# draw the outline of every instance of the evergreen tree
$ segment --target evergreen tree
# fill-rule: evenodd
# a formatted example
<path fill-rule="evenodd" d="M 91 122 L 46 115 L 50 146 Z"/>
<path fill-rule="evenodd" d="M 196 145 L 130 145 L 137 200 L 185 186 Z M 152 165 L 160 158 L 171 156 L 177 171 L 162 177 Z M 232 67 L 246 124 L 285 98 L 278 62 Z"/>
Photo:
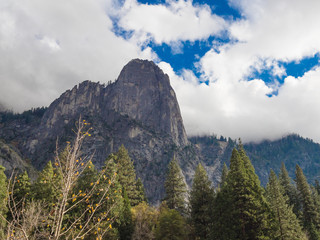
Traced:
<path fill-rule="evenodd" d="M 228 174 L 226 183 L 217 197 L 216 204 L 214 207 L 214 215 L 216 219 L 213 225 L 211 236 L 214 239 L 237 239 L 241 240 L 254 239 L 272 239 L 272 234 L 271 230 L 272 222 L 271 212 L 265 199 L 263 196 L 263 190 L 260 185 L 260 182 L 249 159 L 246 155 L 241 144 L 239 147 L 239 152 L 235 149 L 233 150 L 230 162 L 230 169 Z"/>
<path fill-rule="evenodd" d="M 130 202 L 126 193 L 125 189 L 123 189 L 123 197 L 124 195 L 123 207 L 120 219 L 120 224 L 118 228 L 119 232 L 120 239 L 123 240 L 130 240 L 134 229 L 134 224 L 133 226 L 132 218 L 131 207 Z"/>
<path fill-rule="evenodd" d="M 15 179 L 14 190 L 13 192 L 15 201 L 17 203 L 21 201 L 27 201 L 31 200 L 31 184 L 30 179 L 27 172 L 25 170 L 24 173 L 21 174 Z"/>
<path fill-rule="evenodd" d="M 58 199 L 60 194 L 61 184 L 60 179 L 59 172 L 53 168 L 51 161 L 50 160 L 39 175 L 36 181 L 32 187 L 32 191 L 36 200 L 41 200 L 45 202 L 49 207 L 54 206 Z"/>
<path fill-rule="evenodd" d="M 306 239 L 306 237 L 302 231 L 301 226 L 300 228 L 299 222 L 296 216 L 292 210 L 292 206 L 287 205 L 288 199 L 287 195 L 284 195 L 284 190 L 280 184 L 275 173 L 271 170 L 267 187 L 267 199 L 270 204 L 271 209 L 275 217 L 275 230 L 274 239 L 285 240 L 299 240 Z"/>
<path fill-rule="evenodd" d="M 84 222 L 83 219 L 87 219 L 91 212 L 86 213 L 84 217 L 83 214 L 88 208 L 88 206 L 93 207 L 99 200 L 97 194 L 99 194 L 98 187 L 94 192 L 89 198 L 87 198 L 88 194 L 92 191 L 93 186 L 97 183 L 98 179 L 98 173 L 94 166 L 92 162 L 90 161 L 79 177 L 73 190 L 68 205 L 70 206 L 74 205 L 72 209 L 66 217 L 65 223 L 64 227 L 66 228 L 79 219 L 78 228 L 74 228 L 74 235 L 80 230 L 79 227 L 82 226 L 81 222 Z"/>
<path fill-rule="evenodd" d="M 284 190 L 284 193 L 287 197 L 288 195 L 288 202 L 287 202 L 289 206 L 293 206 L 293 211 L 298 218 L 301 216 L 301 209 L 300 202 L 296 188 L 292 183 L 292 179 L 290 178 L 284 163 L 282 161 L 281 170 L 279 176 L 279 181 Z"/>
<path fill-rule="evenodd" d="M 145 193 L 145 189 L 143 184 L 140 178 L 139 177 L 136 184 L 137 192 L 138 192 L 137 199 L 136 201 L 140 203 L 143 202 L 147 202 L 146 194 Z"/>
<path fill-rule="evenodd" d="M 299 196 L 302 202 L 303 211 L 303 225 L 305 229 L 306 230 L 307 230 L 309 234 L 309 238 L 312 240 L 319 240 L 319 213 L 316 211 L 309 184 L 307 182 L 306 178 L 303 173 L 302 169 L 297 165 L 296 166 L 296 181 L 297 187 L 299 194 Z"/>
<path fill-rule="evenodd" d="M 165 182 L 165 190 L 166 194 L 164 200 L 165 200 L 167 205 L 170 209 L 174 209 L 180 212 L 181 213 L 185 213 L 185 205 L 186 205 L 185 201 L 187 189 L 186 186 L 182 172 L 176 160 L 174 159 L 169 163 L 167 176 Z"/>
<path fill-rule="evenodd" d="M 212 221 L 212 227 L 209 234 L 209 239 L 220 240 L 232 240 L 236 239 L 234 230 L 230 229 L 231 224 L 229 223 L 233 220 L 231 218 L 230 220 L 231 212 L 231 207 L 233 203 L 232 202 L 231 196 L 227 190 L 225 184 L 216 195 L 212 209 L 213 214 L 212 215 L 213 220 Z"/>
<path fill-rule="evenodd" d="M 185 221 L 178 211 L 177 211 L 173 209 L 168 209 L 167 206 L 162 206 L 160 213 L 159 219 L 156 230 L 156 239 L 159 240 L 185 240 L 187 235 L 186 229 L 186 225 Z"/>
<path fill-rule="evenodd" d="M 209 179 L 205 170 L 201 164 L 199 164 L 195 172 L 193 181 L 192 188 L 190 195 L 190 201 L 189 201 L 191 209 L 191 220 L 196 237 L 199 237 L 199 239 L 208 239 L 209 231 L 211 227 L 212 219 L 212 214 L 211 210 L 213 205 L 214 195 L 213 187 L 211 189 L 211 183 Z"/>
<path fill-rule="evenodd" d="M 227 177 L 229 169 L 228 168 L 226 164 L 225 162 L 222 170 L 220 185 L 220 187 L 223 187 L 224 183 L 225 184 Z"/>
<path fill-rule="evenodd" d="M 7 179 L 5 174 L 4 173 L 5 169 L 4 167 L 0 165 L 0 239 L 5 239 L 5 235 L 4 230 L 6 225 L 6 221 L 2 218 L 6 218 L 7 210 L 8 212 L 7 205 Z"/>
<path fill-rule="evenodd" d="M 320 185 L 318 180 L 315 180 L 315 188 L 318 194 L 320 194 Z"/>
<path fill-rule="evenodd" d="M 108 218 L 105 224 L 105 228 L 109 226 L 108 219 L 114 219 L 114 223 L 111 225 L 113 226 L 107 234 L 105 238 L 108 239 L 118 239 L 120 238 L 118 229 L 121 224 L 121 217 L 123 213 L 124 205 L 123 188 L 125 192 L 125 189 L 120 183 L 119 178 L 121 174 L 119 174 L 118 164 L 116 164 L 113 157 L 109 157 L 106 161 L 103 170 L 101 171 L 103 175 L 102 177 L 101 188 L 109 188 L 108 193 L 102 207 L 100 211 L 103 213 L 106 212 L 106 213 L 111 212 L 108 214 Z M 103 224 L 102 227 L 103 229 Z"/>
<path fill-rule="evenodd" d="M 95 167 L 93 163 L 90 161 L 79 177 L 77 181 L 77 183 L 74 189 L 74 194 L 78 194 L 80 192 L 87 193 L 91 190 L 94 183 L 98 180 L 99 176 L 98 177 L 98 172 Z"/>
<path fill-rule="evenodd" d="M 131 206 L 134 206 L 140 203 L 139 194 L 140 194 L 138 190 L 137 189 L 137 185 L 135 169 L 134 168 L 133 163 L 130 158 L 128 152 L 122 144 L 119 149 L 115 154 L 111 154 L 108 158 L 108 160 L 112 158 L 117 165 L 118 176 L 118 180 L 122 187 L 126 190 Z"/>
<path fill-rule="evenodd" d="M 319 217 L 320 209 L 320 196 L 317 191 L 315 187 L 313 186 L 311 186 L 312 199 L 314 203 L 315 209 L 315 210 L 318 214 L 318 218 Z M 311 228 L 311 232 L 310 235 L 314 236 L 313 239 L 317 239 L 317 236 L 320 240 L 320 235 L 319 224 L 318 222 L 318 226 L 314 226 Z"/>

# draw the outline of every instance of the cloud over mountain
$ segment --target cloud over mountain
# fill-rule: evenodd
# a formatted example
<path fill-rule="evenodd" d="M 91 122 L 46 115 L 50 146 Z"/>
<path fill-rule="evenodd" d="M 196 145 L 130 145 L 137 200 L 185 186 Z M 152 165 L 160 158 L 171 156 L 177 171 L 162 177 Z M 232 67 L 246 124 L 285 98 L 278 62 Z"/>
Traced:
<path fill-rule="evenodd" d="M 22 110 L 37 106 L 47 105 L 56 98 L 64 91 L 81 81 L 87 79 L 104 82 L 115 79 L 126 62 L 133 58 L 139 57 L 153 59 L 153 55 L 148 47 L 142 51 L 136 44 L 115 35 L 112 30 L 113 24 L 106 12 L 112 8 L 112 1 L 87 1 L 83 0 L 77 1 L 46 1 L 32 0 L 26 1 L 6 0 L 0 2 L 0 73 L 1 77 L 0 100 L 15 110 Z"/>
<path fill-rule="evenodd" d="M 230 11 L 217 10 L 218 2 L 209 2 L 205 4 L 189 0 L 148 1 L 148 3 L 135 0 L 61 1 L 46 2 L 38 0 L 19 1 L 15 0 L 5 0 L 0 3 L 0 82 L 0 101 L 7 106 L 19 111 L 37 106 L 47 105 L 61 94 L 64 90 L 85 79 L 103 82 L 115 79 L 123 65 L 133 58 L 145 58 L 157 61 L 160 67 L 170 75 L 172 84 L 177 94 L 187 132 L 192 135 L 214 133 L 235 138 L 241 137 L 246 141 L 258 141 L 265 138 L 274 139 L 289 133 L 295 132 L 320 142 L 320 97 L 319 93 L 320 77 L 319 55 L 320 51 L 320 14 L 320 2 L 311 0 L 301 1 L 297 0 L 269 1 L 251 0 L 238 1 L 234 0 L 225 1 L 224 5 L 238 13 L 237 16 L 230 15 Z M 186 58 L 190 59 L 191 65 L 178 70 L 175 66 L 177 62 L 182 62 Z M 291 74 L 286 65 L 295 64 L 299 69 L 298 74 Z M 307 67 L 301 63 L 310 57 L 316 62 Z"/>

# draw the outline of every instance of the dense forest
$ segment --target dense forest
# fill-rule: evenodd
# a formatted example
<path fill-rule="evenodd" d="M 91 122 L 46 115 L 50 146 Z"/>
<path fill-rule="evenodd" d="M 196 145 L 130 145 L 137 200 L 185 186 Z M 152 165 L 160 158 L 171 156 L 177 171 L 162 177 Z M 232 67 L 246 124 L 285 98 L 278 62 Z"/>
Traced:
<path fill-rule="evenodd" d="M 159 206 L 151 206 L 145 196 L 142 180 L 137 179 L 133 163 L 123 145 L 107 158 L 103 167 L 97 170 L 91 161 L 92 156 L 83 155 L 81 148 L 84 140 L 90 137 L 91 125 L 84 120 L 78 122 L 75 140 L 67 143 L 66 149 L 57 152 L 56 156 L 39 174 L 36 180 L 31 181 L 27 172 L 15 173 L 8 177 L 4 173 L 4 167 L 0 167 L 0 239 L 140 239 L 214 239 L 218 240 L 273 239 L 285 240 L 304 239 L 320 239 L 320 188 L 319 181 L 310 186 L 301 168 L 297 165 L 295 180 L 290 179 L 284 163 L 278 176 L 271 169 L 266 187 L 262 186 L 253 166 L 241 143 L 234 148 L 230 160 L 230 166 L 224 165 L 220 185 L 214 189 L 205 169 L 200 163 L 196 168 L 191 189 L 188 189 L 178 163 L 174 158 L 170 163 L 166 174 L 165 189 L 165 197 Z"/>

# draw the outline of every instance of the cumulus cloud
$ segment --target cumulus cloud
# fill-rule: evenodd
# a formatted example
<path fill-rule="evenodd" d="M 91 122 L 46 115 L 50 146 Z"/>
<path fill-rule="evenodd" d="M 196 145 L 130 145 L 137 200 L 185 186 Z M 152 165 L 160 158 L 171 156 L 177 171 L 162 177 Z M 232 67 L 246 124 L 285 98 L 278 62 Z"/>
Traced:
<path fill-rule="evenodd" d="M 193 5 L 191 0 L 168 0 L 165 5 L 161 4 L 155 5 L 141 4 L 134 0 L 126 0 L 122 9 L 119 25 L 127 31 L 134 30 L 134 38 L 139 39 L 140 42 L 144 42 L 151 39 L 158 44 L 165 43 L 170 44 L 174 44 L 179 41 L 193 41 L 201 39 L 205 39 L 212 35 L 220 34 L 226 28 L 227 24 L 224 19 L 212 13 L 210 7 L 207 5 Z"/>
<path fill-rule="evenodd" d="M 203 72 L 213 79 L 218 79 L 227 78 L 237 81 L 242 78 L 245 78 L 255 70 L 259 70 L 272 67 L 275 74 L 285 75 L 284 70 L 278 64 L 279 61 L 285 62 L 298 61 L 306 57 L 310 57 L 320 51 L 320 30 L 318 26 L 320 19 L 319 11 L 320 7 L 320 2 L 311 0 L 304 1 L 294 0 L 284 0 L 280 2 L 275 0 L 265 1 L 255 0 L 251 1 L 240 1 L 230 0 L 231 4 L 236 7 L 241 11 L 243 18 L 231 24 L 229 29 L 230 37 L 238 41 L 219 46 L 218 51 L 214 50 L 209 51 L 201 61 L 203 68 Z"/>
<path fill-rule="evenodd" d="M 162 62 L 158 64 L 170 77 L 172 85 L 176 92 L 188 135 L 218 134 L 236 139 L 240 137 L 246 142 L 255 141 L 260 141 L 266 139 L 274 140 L 291 133 L 298 133 L 303 136 L 314 139 L 316 141 L 320 142 L 320 130 L 319 126 L 320 116 L 319 105 L 320 107 L 320 98 L 318 89 L 320 88 L 320 67 L 310 71 L 300 78 L 286 77 L 284 84 L 280 87 L 278 96 L 266 97 L 274 90 L 269 87 L 261 80 L 257 79 L 250 81 L 240 81 L 231 83 L 227 81 L 218 81 L 208 85 L 204 84 L 198 84 L 194 76 L 187 71 L 180 76 L 176 75 L 168 63 Z"/>
<path fill-rule="evenodd" d="M 241 137 L 245 141 L 259 141 L 263 139 L 275 139 L 289 133 L 297 133 L 320 142 L 320 94 L 320 67 L 316 67 L 298 78 L 287 76 L 286 70 L 279 62 L 297 62 L 320 52 L 319 1 L 282 0 L 278 1 L 245 0 L 241 1 L 229 0 L 230 5 L 238 9 L 243 18 L 228 22 L 213 13 L 207 5 L 194 5 L 191 0 L 169 0 L 164 4 L 151 5 L 139 3 L 135 0 L 118 1 L 108 0 L 87 1 L 83 0 L 55 1 L 29 0 L 24 1 L 12 0 L 0 1 L 0 104 L 19 110 L 48 104 L 66 90 L 81 81 L 87 79 L 104 82 L 115 79 L 123 66 L 131 59 L 137 57 L 158 60 L 154 52 L 147 46 L 150 41 L 169 44 L 172 49 L 172 54 L 183 54 L 184 43 L 206 39 L 210 36 L 219 36 L 228 32 L 229 43 L 214 41 L 210 50 L 195 63 L 201 74 L 201 80 L 208 80 L 209 84 L 201 83 L 191 70 L 183 69 L 177 74 L 168 63 L 160 61 L 159 65 L 169 76 L 177 95 L 187 132 L 191 135 L 204 134 L 215 134 L 235 138 Z M 253 79 L 253 72 L 261 72 L 266 68 L 273 77 L 285 77 L 283 85 L 276 82 L 267 84 L 261 79 Z M 113 17 L 117 21 L 117 26 L 127 31 L 124 37 L 115 35 Z M 279 95 L 267 97 L 276 90 Z"/>
<path fill-rule="evenodd" d="M 276 82 L 268 84 L 259 79 L 248 81 L 254 71 L 269 69 L 269 74 L 280 77 L 286 76 L 286 71 L 278 62 L 299 61 L 320 52 L 320 31 L 317 25 L 320 21 L 320 16 L 317 12 L 320 8 L 320 2 L 310 1 L 305 2 L 284 0 L 280 2 L 274 0 L 268 1 L 233 1 L 229 1 L 242 12 L 243 18 L 231 24 L 229 29 L 230 37 L 234 41 L 224 44 L 216 45 L 202 57 L 197 64 L 202 73 L 202 78 L 209 80 L 209 85 L 203 84 L 194 84 L 194 80 L 189 81 L 187 75 L 176 76 L 169 65 L 162 63 L 160 64 L 170 75 L 179 100 L 185 124 L 188 134 L 193 135 L 213 133 L 234 138 L 240 137 L 245 141 L 260 141 L 264 139 L 275 139 L 290 133 L 297 133 L 320 142 L 320 113 L 319 109 L 320 103 L 319 89 L 320 85 L 320 68 L 314 68 L 298 79 L 288 75 L 281 86 Z M 275 89 L 279 92 L 277 96 L 268 97 Z"/>
<path fill-rule="evenodd" d="M 0 102 L 17 111 L 39 106 L 47 106 L 65 90 L 82 81 L 87 79 L 104 82 L 115 79 L 124 65 L 131 59 L 138 57 L 152 59 L 156 58 L 151 49 L 147 47 L 143 52 L 135 42 L 125 40 L 115 35 L 112 30 L 113 26 L 108 14 L 114 6 L 112 0 L 100 1 L 71 0 L 66 2 L 61 0 L 55 1 L 27 0 L 28 1 L 6 0 L 0 2 L 0 85 Z"/>

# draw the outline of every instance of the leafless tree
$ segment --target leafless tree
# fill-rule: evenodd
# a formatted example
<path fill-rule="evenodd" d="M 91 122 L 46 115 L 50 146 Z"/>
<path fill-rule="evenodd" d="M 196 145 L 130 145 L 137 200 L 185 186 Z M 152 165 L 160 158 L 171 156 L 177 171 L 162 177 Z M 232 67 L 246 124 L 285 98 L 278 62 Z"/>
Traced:
<path fill-rule="evenodd" d="M 83 144 L 86 137 L 91 136 L 90 131 L 90 124 L 80 118 L 76 124 L 75 138 L 72 143 L 68 142 L 62 157 L 59 151 L 57 142 L 55 161 L 55 166 L 61 176 L 60 186 L 56 186 L 57 190 L 59 187 L 61 193 L 56 204 L 50 214 L 44 211 L 43 203 L 32 201 L 26 205 L 24 198 L 18 202 L 14 198 L 14 190 L 15 178 L 11 176 L 8 186 L 8 207 L 12 220 L 7 220 L 7 239 L 22 239 L 26 240 L 33 239 L 48 239 L 52 240 L 65 239 L 82 239 L 95 229 L 103 228 L 97 235 L 97 239 L 101 239 L 108 231 L 111 227 L 115 217 L 110 217 L 111 210 L 118 204 L 116 201 L 110 205 L 108 209 L 97 216 L 96 214 L 105 203 L 112 185 L 116 178 L 116 172 L 108 179 L 109 184 L 99 187 L 99 182 L 104 174 L 99 174 L 98 180 L 94 182 L 87 192 L 72 193 L 79 177 L 88 166 L 94 155 L 84 155 L 81 150 Z M 78 216 L 68 225 L 63 227 L 63 223 L 67 214 L 82 203 L 90 203 L 91 200 L 91 205 Z M 99 198 L 92 202 L 92 196 L 99 190 Z M 81 226 L 76 232 L 74 230 L 76 226 Z M 106 170 L 105 168 L 102 173 Z"/>

